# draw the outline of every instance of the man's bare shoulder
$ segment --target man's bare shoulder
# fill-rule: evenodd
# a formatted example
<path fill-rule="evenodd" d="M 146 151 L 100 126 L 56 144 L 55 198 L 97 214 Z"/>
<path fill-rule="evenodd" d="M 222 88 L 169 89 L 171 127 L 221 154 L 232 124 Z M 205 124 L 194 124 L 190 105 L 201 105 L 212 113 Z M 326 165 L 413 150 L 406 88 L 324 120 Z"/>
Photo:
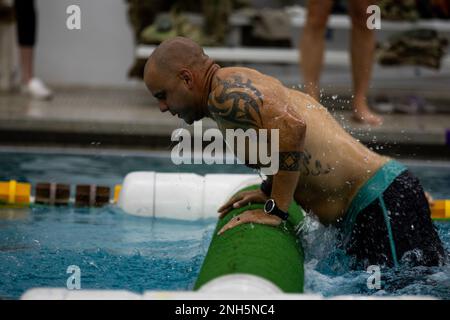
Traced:
<path fill-rule="evenodd" d="M 244 83 L 250 83 L 254 86 L 259 88 L 262 90 L 266 87 L 283 86 L 280 81 L 268 75 L 262 73 L 254 69 L 243 67 L 228 67 L 219 69 L 215 75 L 216 79 L 218 79 L 219 83 L 228 82 L 233 82 L 237 79 Z"/>
<path fill-rule="evenodd" d="M 252 78 L 256 76 L 263 76 L 263 74 L 258 71 L 254 69 L 243 67 L 225 67 L 219 69 L 216 74 L 219 78 L 224 79 L 228 79 L 237 76 Z"/>
<path fill-rule="evenodd" d="M 261 97 L 260 87 L 259 83 L 261 83 L 260 78 L 264 76 L 264 75 L 257 71 L 252 69 L 241 67 L 228 67 L 226 68 L 222 68 L 217 71 L 215 75 L 215 80 L 211 89 L 211 93 L 210 97 L 216 97 L 222 95 L 226 92 L 229 94 L 239 92 L 243 94 L 253 94 Z"/>
<path fill-rule="evenodd" d="M 244 68 L 232 67 L 234 68 L 222 68 L 216 72 L 214 81 L 208 101 L 208 108 L 211 114 L 216 121 L 233 123 L 241 127 L 261 127 L 261 109 L 263 105 L 263 94 L 259 87 L 254 82 L 254 74 L 259 73 L 255 70 Z"/>
<path fill-rule="evenodd" d="M 222 94 L 224 90 L 231 92 L 238 90 L 240 91 L 246 89 L 245 92 L 249 93 L 253 93 L 260 98 L 270 99 L 276 96 L 280 99 L 283 95 L 283 92 L 287 93 L 288 88 L 283 85 L 280 81 L 275 78 L 253 69 L 242 67 L 228 67 L 219 69 L 215 75 L 215 80 L 211 92 L 212 95 Z"/>

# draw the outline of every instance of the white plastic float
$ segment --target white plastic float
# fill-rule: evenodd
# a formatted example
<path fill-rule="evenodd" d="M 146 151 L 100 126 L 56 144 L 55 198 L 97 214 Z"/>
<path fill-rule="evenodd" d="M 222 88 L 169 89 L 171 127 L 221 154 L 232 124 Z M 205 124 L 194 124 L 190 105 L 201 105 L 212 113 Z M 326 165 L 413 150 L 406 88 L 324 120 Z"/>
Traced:
<path fill-rule="evenodd" d="M 118 206 L 125 212 L 132 215 L 185 220 L 196 220 L 204 218 L 218 218 L 217 209 L 233 194 L 244 187 L 261 183 L 261 179 L 258 175 L 236 174 L 210 174 L 203 176 L 190 173 L 168 173 L 146 172 L 134 172 L 127 175 L 124 180 L 119 197 Z"/>
<path fill-rule="evenodd" d="M 186 291 L 147 291 L 142 294 L 138 294 L 123 290 L 70 290 L 59 288 L 38 288 L 29 290 L 22 295 L 21 300 L 249 300 L 249 293 L 237 292 L 224 292 Z M 319 294 L 297 294 L 275 293 L 259 292 L 251 295 L 251 300 L 348 300 L 436 300 L 436 298 L 425 296 L 397 296 L 393 297 L 379 296 L 369 296 L 347 295 L 336 296 L 327 298 Z"/>

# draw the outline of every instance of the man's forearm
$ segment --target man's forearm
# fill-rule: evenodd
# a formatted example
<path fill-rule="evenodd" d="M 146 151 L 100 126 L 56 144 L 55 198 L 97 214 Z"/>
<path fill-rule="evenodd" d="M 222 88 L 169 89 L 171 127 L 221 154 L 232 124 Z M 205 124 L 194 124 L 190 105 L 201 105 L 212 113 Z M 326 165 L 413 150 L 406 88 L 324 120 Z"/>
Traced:
<path fill-rule="evenodd" d="M 297 186 L 300 174 L 299 171 L 300 161 L 303 153 L 299 151 L 293 151 L 291 152 L 280 152 L 279 157 L 279 172 L 273 176 L 271 196 L 275 201 L 278 207 L 283 211 L 287 211 L 292 200 Z"/>
<path fill-rule="evenodd" d="M 279 133 L 280 141 L 278 158 L 279 170 L 273 177 L 271 198 L 273 198 L 279 209 L 287 212 L 296 191 L 300 175 L 300 164 L 304 156 L 303 153 L 305 144 L 306 130 L 306 125 L 300 115 L 292 109 L 287 108 L 276 124 L 280 131 Z"/>
<path fill-rule="evenodd" d="M 283 204 L 284 208 L 286 202 L 288 207 L 295 193 L 295 191 L 299 177 L 295 177 L 296 172 L 283 171 L 285 174 L 278 175 L 277 182 L 277 186 L 273 189 L 273 181 L 274 176 L 270 175 L 263 181 L 260 188 L 263 193 L 269 198 L 273 198 L 277 204 Z M 293 186 L 293 191 L 286 193 L 285 190 L 291 190 Z M 272 190 L 276 191 L 272 194 Z M 286 195 L 286 199 L 282 199 L 285 197 Z"/>
<path fill-rule="evenodd" d="M 293 199 L 294 194 L 297 187 L 298 182 L 299 178 L 299 171 L 280 171 L 275 175 L 273 176 L 272 189 L 270 197 L 275 200 L 276 205 L 277 204 L 278 208 L 286 212 L 287 212 L 290 205 Z"/>

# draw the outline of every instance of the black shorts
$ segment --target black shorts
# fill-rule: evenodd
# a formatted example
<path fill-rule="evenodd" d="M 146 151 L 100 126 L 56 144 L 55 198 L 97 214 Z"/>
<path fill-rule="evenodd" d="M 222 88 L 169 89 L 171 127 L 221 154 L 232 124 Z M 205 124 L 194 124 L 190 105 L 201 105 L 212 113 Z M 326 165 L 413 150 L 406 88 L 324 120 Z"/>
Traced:
<path fill-rule="evenodd" d="M 406 262 L 412 265 L 423 265 L 430 266 L 443 264 L 445 259 L 444 248 L 432 221 L 429 206 L 422 187 L 418 179 L 408 171 L 404 171 L 391 183 L 383 193 L 381 198 L 376 199 L 358 214 L 352 229 L 351 235 L 345 243 L 341 243 L 349 255 L 356 257 L 357 261 L 365 266 L 374 265 L 394 266 L 398 263 Z"/>

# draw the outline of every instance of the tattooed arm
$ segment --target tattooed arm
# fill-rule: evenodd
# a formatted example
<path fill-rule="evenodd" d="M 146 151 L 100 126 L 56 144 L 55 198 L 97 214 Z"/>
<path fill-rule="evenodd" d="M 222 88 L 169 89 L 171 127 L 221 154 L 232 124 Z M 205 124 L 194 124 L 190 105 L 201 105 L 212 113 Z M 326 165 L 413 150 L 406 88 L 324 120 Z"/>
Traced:
<path fill-rule="evenodd" d="M 285 88 L 276 83 L 263 93 L 261 89 L 253 83 L 251 79 L 237 76 L 226 79 L 221 79 L 218 85 L 209 97 L 209 109 L 211 114 L 221 128 L 260 129 L 279 129 L 279 170 L 273 177 L 271 196 L 281 210 L 286 211 L 291 203 L 298 182 L 306 129 L 304 121 L 289 104 Z M 275 216 L 269 217 L 260 210 L 253 210 L 245 213 L 233 219 L 223 228 L 222 232 L 239 224 L 249 222 L 256 222 L 273 225 L 279 224 L 281 220 Z"/>
<path fill-rule="evenodd" d="M 301 166 L 301 162 L 304 156 L 304 142 L 306 130 L 306 125 L 300 117 L 291 111 L 289 114 L 278 121 L 274 124 L 279 128 L 280 132 L 279 172 L 273 176 L 271 198 L 273 198 L 280 209 L 287 212 L 289 206 L 292 201 L 299 179 Z"/>

